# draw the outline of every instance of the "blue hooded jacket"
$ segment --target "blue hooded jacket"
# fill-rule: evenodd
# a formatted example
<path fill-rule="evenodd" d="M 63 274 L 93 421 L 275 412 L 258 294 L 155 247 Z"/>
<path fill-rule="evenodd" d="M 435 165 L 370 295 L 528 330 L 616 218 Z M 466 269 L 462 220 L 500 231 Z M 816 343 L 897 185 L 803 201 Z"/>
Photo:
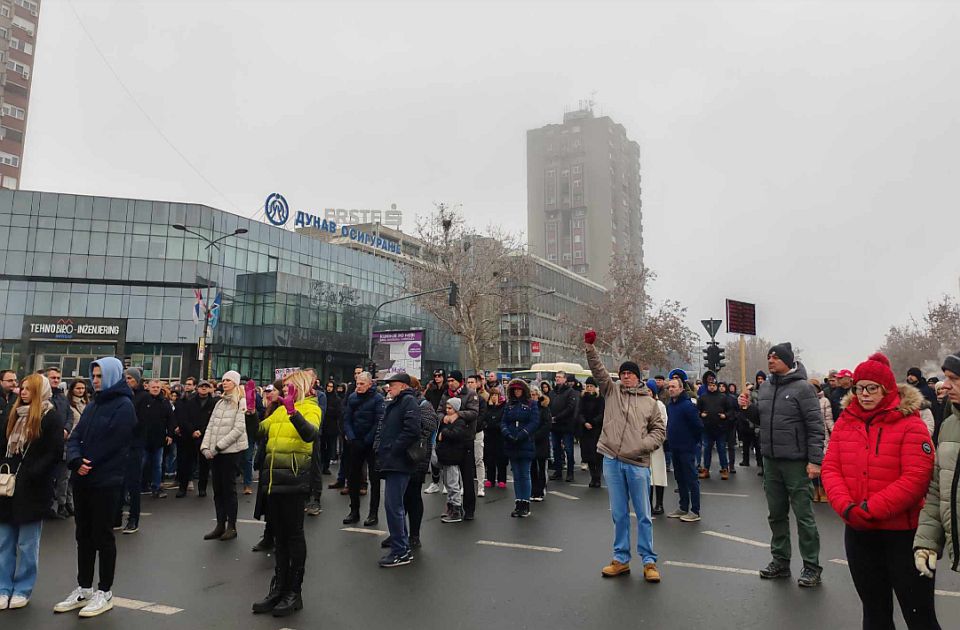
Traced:
<path fill-rule="evenodd" d="M 697 446 L 700 442 L 704 427 L 698 410 L 686 392 L 682 392 L 678 398 L 670 400 L 666 406 L 668 415 L 667 438 L 672 452 L 695 452 Z"/>
<path fill-rule="evenodd" d="M 87 405 L 67 443 L 67 460 L 69 468 L 74 471 L 73 478 L 75 484 L 87 487 L 119 487 L 123 484 L 127 455 L 137 421 L 133 403 L 133 393 L 123 377 L 123 364 L 116 357 L 105 357 L 91 363 L 91 381 L 94 366 L 99 366 L 102 373 L 102 387 L 93 400 Z M 86 476 L 80 476 L 76 472 L 85 458 L 90 462 L 91 470 Z"/>

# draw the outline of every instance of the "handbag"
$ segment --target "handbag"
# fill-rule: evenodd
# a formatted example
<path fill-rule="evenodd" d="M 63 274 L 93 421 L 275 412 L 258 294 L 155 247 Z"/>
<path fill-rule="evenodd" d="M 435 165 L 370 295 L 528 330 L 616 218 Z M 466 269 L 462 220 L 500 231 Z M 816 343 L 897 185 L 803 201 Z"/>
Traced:
<path fill-rule="evenodd" d="M 414 464 L 419 464 L 425 462 L 431 450 L 426 441 L 422 438 L 418 438 L 414 443 L 409 446 L 406 452 L 408 457 L 411 459 Z"/>
<path fill-rule="evenodd" d="M 16 485 L 16 476 L 19 471 L 19 464 L 16 472 L 13 472 L 9 461 L 0 464 L 0 497 L 13 497 Z M 29 444 L 22 455 L 20 466 L 21 464 L 29 449 Z"/>

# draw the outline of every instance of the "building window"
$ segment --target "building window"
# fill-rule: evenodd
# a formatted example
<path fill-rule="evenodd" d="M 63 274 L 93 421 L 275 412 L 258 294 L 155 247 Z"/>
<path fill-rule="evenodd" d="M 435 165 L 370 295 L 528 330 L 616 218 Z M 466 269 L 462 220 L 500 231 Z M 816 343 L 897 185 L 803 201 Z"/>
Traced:
<path fill-rule="evenodd" d="M 32 15 L 37 16 L 39 9 L 39 5 L 36 3 L 29 0 L 13 0 L 15 4 L 24 8 L 31 12 Z"/>
<path fill-rule="evenodd" d="M 0 16 L 6 17 L 10 17 L 10 8 L 6 5 L 0 5 Z"/>
<path fill-rule="evenodd" d="M 20 28 L 25 31 L 32 36 L 36 35 L 35 34 L 36 25 L 33 23 L 25 19 L 18 16 L 14 16 L 12 20 L 12 24 Z"/>
<path fill-rule="evenodd" d="M 30 67 L 11 59 L 7 59 L 6 64 L 7 68 L 16 72 L 22 75 L 24 79 L 29 78 Z"/>
<path fill-rule="evenodd" d="M 8 189 L 16 190 L 18 186 L 18 182 L 17 178 L 7 176 L 3 176 L 2 181 L 2 187 Z"/>
<path fill-rule="evenodd" d="M 21 108 L 5 103 L 2 107 L 2 114 L 4 115 L 13 117 L 21 120 L 25 120 L 25 110 Z"/>
<path fill-rule="evenodd" d="M 19 167 L 19 157 L 15 155 L 0 151 L 0 163 L 10 166 L 15 167 Z"/>

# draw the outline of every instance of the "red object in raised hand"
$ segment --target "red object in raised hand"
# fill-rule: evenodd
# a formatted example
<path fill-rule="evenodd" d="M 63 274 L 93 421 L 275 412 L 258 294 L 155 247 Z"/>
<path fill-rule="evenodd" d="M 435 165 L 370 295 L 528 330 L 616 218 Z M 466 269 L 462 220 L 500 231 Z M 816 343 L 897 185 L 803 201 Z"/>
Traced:
<path fill-rule="evenodd" d="M 256 383 L 251 378 L 245 385 L 245 392 L 246 406 L 248 411 L 255 411 L 256 407 Z"/>
<path fill-rule="evenodd" d="M 584 333 L 584 342 L 591 345 L 595 343 L 597 335 L 596 331 L 590 329 Z"/>
<path fill-rule="evenodd" d="M 287 392 L 285 396 L 282 400 L 284 407 L 289 415 L 293 415 L 296 411 L 295 406 L 298 390 L 294 384 L 290 383 L 287 387 Z"/>

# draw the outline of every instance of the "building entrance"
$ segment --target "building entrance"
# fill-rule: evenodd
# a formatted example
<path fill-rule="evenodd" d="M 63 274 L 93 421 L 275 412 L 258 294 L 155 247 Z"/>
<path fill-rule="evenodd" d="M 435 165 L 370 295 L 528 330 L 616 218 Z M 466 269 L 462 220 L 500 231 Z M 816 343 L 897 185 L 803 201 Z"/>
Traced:
<path fill-rule="evenodd" d="M 64 379 L 76 378 L 78 377 L 89 378 L 90 364 L 98 358 L 116 355 L 116 346 L 112 344 L 94 344 L 74 342 L 68 343 L 60 343 L 38 344 L 36 352 L 35 370 L 47 369 L 51 367 L 55 367 L 60 369 Z"/>

